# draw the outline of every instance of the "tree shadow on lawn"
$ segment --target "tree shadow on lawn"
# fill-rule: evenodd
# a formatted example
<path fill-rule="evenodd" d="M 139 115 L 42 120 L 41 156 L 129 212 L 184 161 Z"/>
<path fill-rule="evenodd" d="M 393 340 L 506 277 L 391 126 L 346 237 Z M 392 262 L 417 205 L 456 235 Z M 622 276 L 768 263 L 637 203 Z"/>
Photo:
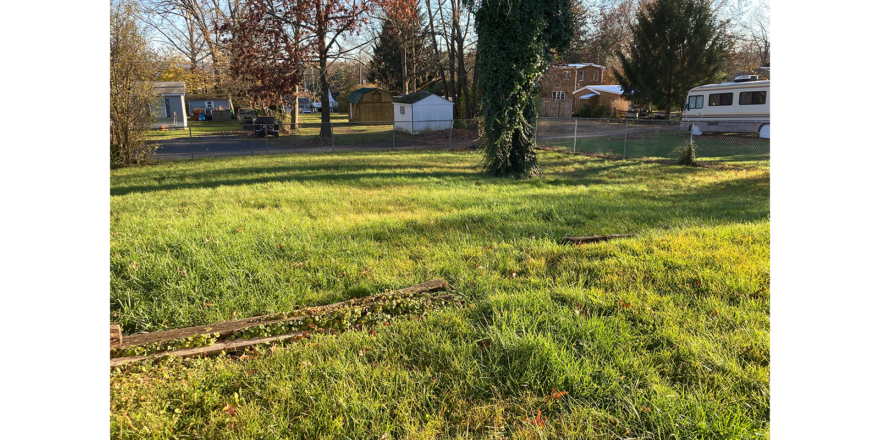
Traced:
<path fill-rule="evenodd" d="M 477 243 L 491 244 L 500 241 L 536 238 L 559 240 L 566 236 L 579 236 L 626 233 L 637 233 L 653 229 L 668 229 L 679 226 L 718 225 L 766 220 L 769 213 L 769 184 L 764 177 L 749 177 L 726 182 L 722 187 L 710 184 L 657 196 L 647 191 L 628 191 L 617 197 L 596 197 L 578 193 L 555 194 L 539 194 L 540 202 L 526 201 L 499 206 L 492 209 L 491 196 L 485 199 L 478 192 L 467 198 L 458 198 L 454 213 L 438 213 L 419 220 L 409 220 L 392 223 L 383 221 L 355 226 L 336 234 L 347 236 L 372 237 L 374 241 L 407 245 L 431 237 L 447 237 L 462 233 Z M 553 183 L 538 181 L 505 181 L 509 184 L 527 186 L 576 185 L 567 179 Z"/>
<path fill-rule="evenodd" d="M 418 179 L 445 179 L 451 182 L 480 181 L 484 183 L 518 185 L 566 185 L 601 184 L 605 182 L 595 176 L 600 173 L 638 164 L 619 162 L 604 166 L 584 168 L 575 172 L 547 174 L 551 178 L 523 180 L 493 177 L 481 173 L 478 165 L 456 165 L 429 163 L 423 168 L 449 171 L 424 171 L 395 170 L 396 165 L 410 170 L 418 167 L 410 161 L 403 161 L 399 164 L 392 163 L 362 164 L 342 164 L 336 159 L 325 164 L 305 165 L 284 165 L 264 167 L 251 167 L 229 168 L 189 173 L 185 170 L 158 169 L 148 176 L 138 176 L 137 178 L 160 182 L 156 184 L 111 187 L 111 196 L 118 196 L 139 192 L 143 193 L 168 190 L 213 188 L 217 187 L 289 182 L 318 182 L 330 185 L 351 182 L 360 187 L 371 187 L 382 186 L 403 179 L 413 180 L 416 184 Z M 255 176 L 249 177 L 232 178 L 228 176 Z M 372 171 L 387 167 L 387 171 Z"/>

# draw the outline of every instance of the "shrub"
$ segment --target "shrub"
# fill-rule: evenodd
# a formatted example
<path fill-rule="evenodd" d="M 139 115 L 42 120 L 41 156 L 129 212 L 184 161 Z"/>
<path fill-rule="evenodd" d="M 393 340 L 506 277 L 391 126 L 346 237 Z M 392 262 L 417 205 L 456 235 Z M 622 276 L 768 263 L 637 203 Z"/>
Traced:
<path fill-rule="evenodd" d="M 682 153 L 680 157 L 676 163 L 680 165 L 695 166 L 697 165 L 695 152 L 697 148 L 693 142 L 688 142 L 682 149 Z"/>
<path fill-rule="evenodd" d="M 585 118 L 590 118 L 592 114 L 591 109 L 588 103 L 585 103 L 580 110 L 578 114 L 578 117 Z"/>

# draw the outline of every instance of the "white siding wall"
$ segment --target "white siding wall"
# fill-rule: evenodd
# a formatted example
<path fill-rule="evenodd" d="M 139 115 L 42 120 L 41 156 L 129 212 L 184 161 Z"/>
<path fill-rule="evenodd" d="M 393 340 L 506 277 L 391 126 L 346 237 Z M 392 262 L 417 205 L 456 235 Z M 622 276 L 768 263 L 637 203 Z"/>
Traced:
<path fill-rule="evenodd" d="M 394 107 L 393 106 L 395 125 L 395 130 L 409 133 L 413 133 L 413 104 L 393 103 Z M 404 109 L 404 115 L 400 111 L 402 106 Z"/>

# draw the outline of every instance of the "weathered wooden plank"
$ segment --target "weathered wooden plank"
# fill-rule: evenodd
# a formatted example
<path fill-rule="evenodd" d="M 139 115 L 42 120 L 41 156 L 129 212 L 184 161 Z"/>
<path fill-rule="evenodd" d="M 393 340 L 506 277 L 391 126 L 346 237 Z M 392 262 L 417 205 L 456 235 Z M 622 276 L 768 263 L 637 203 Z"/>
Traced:
<path fill-rule="evenodd" d="M 122 336 L 121 329 L 119 325 L 110 325 L 110 347 L 111 349 L 119 347 L 122 343 Z"/>
<path fill-rule="evenodd" d="M 283 341 L 304 336 L 304 332 L 295 332 L 295 333 L 280 335 L 269 337 L 258 337 L 245 340 L 238 340 L 226 342 L 219 342 L 209 346 L 183 349 L 171 351 L 159 352 L 144 356 L 138 356 L 122 357 L 110 359 L 110 367 L 120 366 L 139 361 L 164 356 L 172 356 L 186 358 L 214 355 L 225 351 L 228 353 L 238 351 L 261 344 Z"/>
<path fill-rule="evenodd" d="M 617 238 L 633 237 L 636 234 L 614 234 L 610 235 L 601 235 L 582 237 L 566 237 L 562 239 L 562 244 L 582 244 L 598 242 L 605 241 Z"/>
<path fill-rule="evenodd" d="M 174 339 L 190 337 L 205 334 L 219 333 L 221 339 L 229 336 L 235 331 L 260 325 L 273 324 L 303 318 L 303 316 L 297 316 L 279 319 L 270 314 L 261 316 L 198 326 L 156 332 L 126 336 L 116 348 L 124 349 L 124 348 L 152 343 L 169 341 Z M 380 294 L 375 296 L 387 295 L 392 296 L 407 294 L 437 292 L 448 288 L 448 283 L 441 279 L 435 279 L 424 283 L 384 294 Z M 323 310 L 350 305 L 356 305 L 369 301 L 372 297 L 355 299 L 318 307 L 306 308 L 310 312 L 319 312 Z"/>

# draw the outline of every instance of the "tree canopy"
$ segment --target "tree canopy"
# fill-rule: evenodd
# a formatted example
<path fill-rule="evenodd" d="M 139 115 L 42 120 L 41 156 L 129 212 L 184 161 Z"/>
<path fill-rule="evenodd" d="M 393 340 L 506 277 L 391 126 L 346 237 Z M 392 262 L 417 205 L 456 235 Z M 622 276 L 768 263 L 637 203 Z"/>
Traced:
<path fill-rule="evenodd" d="M 673 106 L 679 106 L 683 104 L 690 89 L 699 85 L 719 81 L 723 75 L 721 68 L 728 51 L 728 42 L 712 7 L 711 0 L 656 0 L 643 5 L 637 16 L 636 24 L 632 28 L 633 39 L 628 47 L 628 56 L 620 51 L 615 52 L 621 64 L 620 69 L 613 68 L 612 72 L 626 95 L 632 96 L 634 101 L 653 104 L 657 108 L 666 109 L 667 119 Z"/>
<path fill-rule="evenodd" d="M 468 0 L 468 6 L 475 11 L 478 55 L 476 66 L 479 74 L 480 104 L 484 119 L 483 135 L 484 169 L 490 174 L 498 176 L 532 177 L 540 174 L 534 150 L 534 130 L 538 113 L 536 103 L 540 87 L 540 80 L 555 54 L 567 50 L 573 34 L 574 22 L 570 0 Z"/>
<path fill-rule="evenodd" d="M 411 5 L 412 11 L 405 14 L 397 13 L 388 13 L 382 23 L 381 31 L 372 48 L 373 54 L 369 64 L 369 80 L 388 90 L 396 90 L 403 94 L 419 89 L 435 78 L 437 61 L 430 46 L 430 33 L 425 30 L 425 16 L 418 3 L 402 2 Z"/>

